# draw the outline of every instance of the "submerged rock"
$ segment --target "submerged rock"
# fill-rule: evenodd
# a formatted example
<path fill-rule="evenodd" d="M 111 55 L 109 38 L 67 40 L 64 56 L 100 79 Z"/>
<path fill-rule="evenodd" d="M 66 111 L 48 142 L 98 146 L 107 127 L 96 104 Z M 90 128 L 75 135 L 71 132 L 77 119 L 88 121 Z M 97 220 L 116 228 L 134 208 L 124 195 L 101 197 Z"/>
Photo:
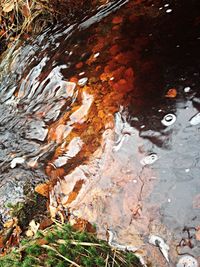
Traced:
<path fill-rule="evenodd" d="M 26 202 L 27 198 L 34 192 L 34 187 L 39 183 L 46 181 L 48 179 L 41 167 L 42 167 L 41 159 L 45 153 L 46 157 L 49 152 L 49 148 L 37 142 L 37 140 L 42 141 L 46 135 L 39 130 L 35 128 L 35 133 L 33 130 L 30 134 L 27 122 L 27 115 L 22 113 L 10 104 L 1 103 L 0 106 L 0 174 L 0 213 L 4 221 L 10 217 L 9 209 L 8 206 L 16 205 L 19 202 Z M 37 159 L 37 163 L 38 169 L 29 167 L 28 162 L 32 159 Z M 37 121 L 32 118 L 32 123 L 37 126 Z M 34 136 L 34 140 L 30 139 Z"/>
<path fill-rule="evenodd" d="M 185 256 L 184 256 L 181 258 L 180 259 L 177 264 L 176 267 L 199 267 L 199 265 L 197 261 L 194 257 L 187 255 Z"/>
<path fill-rule="evenodd" d="M 34 187 L 39 183 L 43 182 L 47 180 L 47 178 L 43 172 L 39 170 L 35 170 L 25 169 L 18 167 L 14 169 L 8 169 L 4 172 L 0 174 L 0 204 L 1 202 L 0 209 L 0 213 L 2 217 L 3 221 L 4 221 L 9 218 L 10 218 L 11 215 L 9 211 L 9 207 L 14 206 L 18 203 L 26 203 L 27 200 L 33 195 L 34 191 Z"/>

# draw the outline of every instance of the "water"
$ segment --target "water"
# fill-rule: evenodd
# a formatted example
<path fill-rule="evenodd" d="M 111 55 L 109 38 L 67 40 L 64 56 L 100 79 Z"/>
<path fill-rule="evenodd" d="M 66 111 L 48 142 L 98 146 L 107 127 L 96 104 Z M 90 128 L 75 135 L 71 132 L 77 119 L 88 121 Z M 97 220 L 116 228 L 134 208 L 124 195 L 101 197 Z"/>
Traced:
<path fill-rule="evenodd" d="M 73 25 L 66 25 L 64 21 L 52 29 L 48 29 L 34 40 L 23 46 L 15 49 L 10 60 L 2 62 L 0 100 L 0 139 L 1 143 L 0 161 L 1 173 L 0 177 L 1 185 L 0 190 L 1 212 L 6 219 L 6 203 L 24 200 L 24 191 L 27 187 L 33 189 L 36 184 L 50 180 L 50 213 L 57 218 L 65 216 L 73 223 L 80 218 L 96 224 L 99 236 L 105 238 L 107 228 L 114 233 L 114 242 L 137 247 L 154 266 L 168 266 L 166 259 L 158 248 L 148 242 L 150 235 L 161 237 L 170 248 L 169 253 L 170 266 L 175 266 L 182 254 L 188 254 L 199 260 L 200 254 L 200 246 L 197 235 L 200 222 L 199 171 L 200 166 L 199 145 L 199 107 L 200 99 L 199 88 L 200 84 L 199 75 L 200 58 L 199 45 L 199 4 L 196 0 L 190 3 L 157 1 L 153 4 L 149 2 L 116 1 L 102 8 L 93 15 L 82 22 L 75 21 Z"/>

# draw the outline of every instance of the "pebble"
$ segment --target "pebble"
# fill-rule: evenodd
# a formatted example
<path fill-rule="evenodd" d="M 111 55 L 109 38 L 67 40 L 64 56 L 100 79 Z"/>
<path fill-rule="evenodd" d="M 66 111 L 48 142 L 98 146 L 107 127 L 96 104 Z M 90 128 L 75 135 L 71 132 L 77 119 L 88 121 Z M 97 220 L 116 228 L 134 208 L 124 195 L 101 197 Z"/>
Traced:
<path fill-rule="evenodd" d="M 100 55 L 99 51 L 98 53 L 94 54 L 94 58 L 96 58 Z"/>
<path fill-rule="evenodd" d="M 182 256 L 184 257 L 180 258 L 176 266 L 177 267 L 197 267 L 199 266 L 197 260 L 193 257 L 189 255 L 185 255 L 187 256 Z"/>
<path fill-rule="evenodd" d="M 83 76 L 85 73 L 86 72 L 81 72 L 80 71 L 79 76 Z"/>
<path fill-rule="evenodd" d="M 158 160 L 158 158 L 157 154 L 153 153 L 149 155 L 144 158 L 140 161 L 141 164 L 145 166 L 146 165 L 150 165 L 154 163 L 154 162 Z"/>

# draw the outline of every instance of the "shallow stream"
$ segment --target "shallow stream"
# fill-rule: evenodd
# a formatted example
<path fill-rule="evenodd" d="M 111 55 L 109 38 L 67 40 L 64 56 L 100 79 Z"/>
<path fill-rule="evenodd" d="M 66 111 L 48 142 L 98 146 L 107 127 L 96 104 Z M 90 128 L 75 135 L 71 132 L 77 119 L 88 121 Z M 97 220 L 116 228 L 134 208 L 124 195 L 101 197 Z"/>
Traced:
<path fill-rule="evenodd" d="M 200 260 L 200 159 L 200 71 L 200 4 L 196 1 L 125 1 L 121 0 L 102 5 L 92 15 L 71 24 L 64 21 L 53 28 L 49 28 L 36 38 L 10 52 L 10 59 L 6 58 L 1 62 L 0 107 L 0 211 L 4 220 L 7 216 L 6 203 L 22 201 L 26 190 L 33 190 L 36 184 L 50 181 L 49 194 L 51 215 L 55 217 L 63 213 L 72 221 L 82 218 L 97 225 L 98 236 L 105 238 L 107 229 L 113 231 L 115 243 L 135 246 L 144 258 L 149 260 L 153 266 L 173 266 L 182 255 L 189 254 Z M 170 264 L 157 247 L 149 244 L 148 240 L 151 235 L 161 236 L 170 247 L 169 254 Z"/>

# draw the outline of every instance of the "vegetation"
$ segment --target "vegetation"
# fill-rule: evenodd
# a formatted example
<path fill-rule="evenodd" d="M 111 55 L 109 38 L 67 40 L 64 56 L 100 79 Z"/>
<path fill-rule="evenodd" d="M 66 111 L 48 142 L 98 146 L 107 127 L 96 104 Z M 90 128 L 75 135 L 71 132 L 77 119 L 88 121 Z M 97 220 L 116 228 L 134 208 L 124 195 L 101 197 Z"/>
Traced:
<path fill-rule="evenodd" d="M 1 0 L 0 3 L 0 53 L 12 44 L 15 40 L 25 40 L 37 33 L 41 32 L 45 27 L 57 21 L 67 17 L 69 21 L 75 17 L 79 17 L 81 19 L 85 14 L 95 6 L 102 4 L 105 0 L 78 0 L 74 1 L 64 0 Z"/>
<path fill-rule="evenodd" d="M 14 41 L 18 39 L 23 35 L 23 38 L 26 39 L 29 37 L 29 33 L 33 34 L 39 32 L 54 19 L 53 9 L 48 5 L 49 0 L 2 0 L 0 3 L 0 52 L 1 52 Z"/>
<path fill-rule="evenodd" d="M 26 195 L 26 200 L 23 202 L 18 202 L 15 204 L 8 203 L 7 206 L 9 210 L 9 214 L 11 218 L 17 218 L 18 222 L 18 224 L 22 230 L 23 231 L 28 227 L 29 223 L 33 218 L 37 220 L 38 222 L 39 220 L 47 215 L 47 199 L 44 197 L 36 193 L 31 193 Z"/>
<path fill-rule="evenodd" d="M 84 266 L 88 266 L 92 267 L 99 266 L 122 266 L 126 267 L 131 266 L 135 267 L 140 265 L 139 261 L 133 253 L 129 252 L 122 252 L 112 248 L 104 241 L 97 239 L 95 234 L 82 231 L 78 231 L 74 229 L 68 224 L 61 225 L 58 223 L 43 231 L 38 231 L 34 238 L 22 240 L 20 246 L 14 249 L 4 256 L 0 257 L 0 267 L 40 267 L 44 266 L 49 267 Z"/>

